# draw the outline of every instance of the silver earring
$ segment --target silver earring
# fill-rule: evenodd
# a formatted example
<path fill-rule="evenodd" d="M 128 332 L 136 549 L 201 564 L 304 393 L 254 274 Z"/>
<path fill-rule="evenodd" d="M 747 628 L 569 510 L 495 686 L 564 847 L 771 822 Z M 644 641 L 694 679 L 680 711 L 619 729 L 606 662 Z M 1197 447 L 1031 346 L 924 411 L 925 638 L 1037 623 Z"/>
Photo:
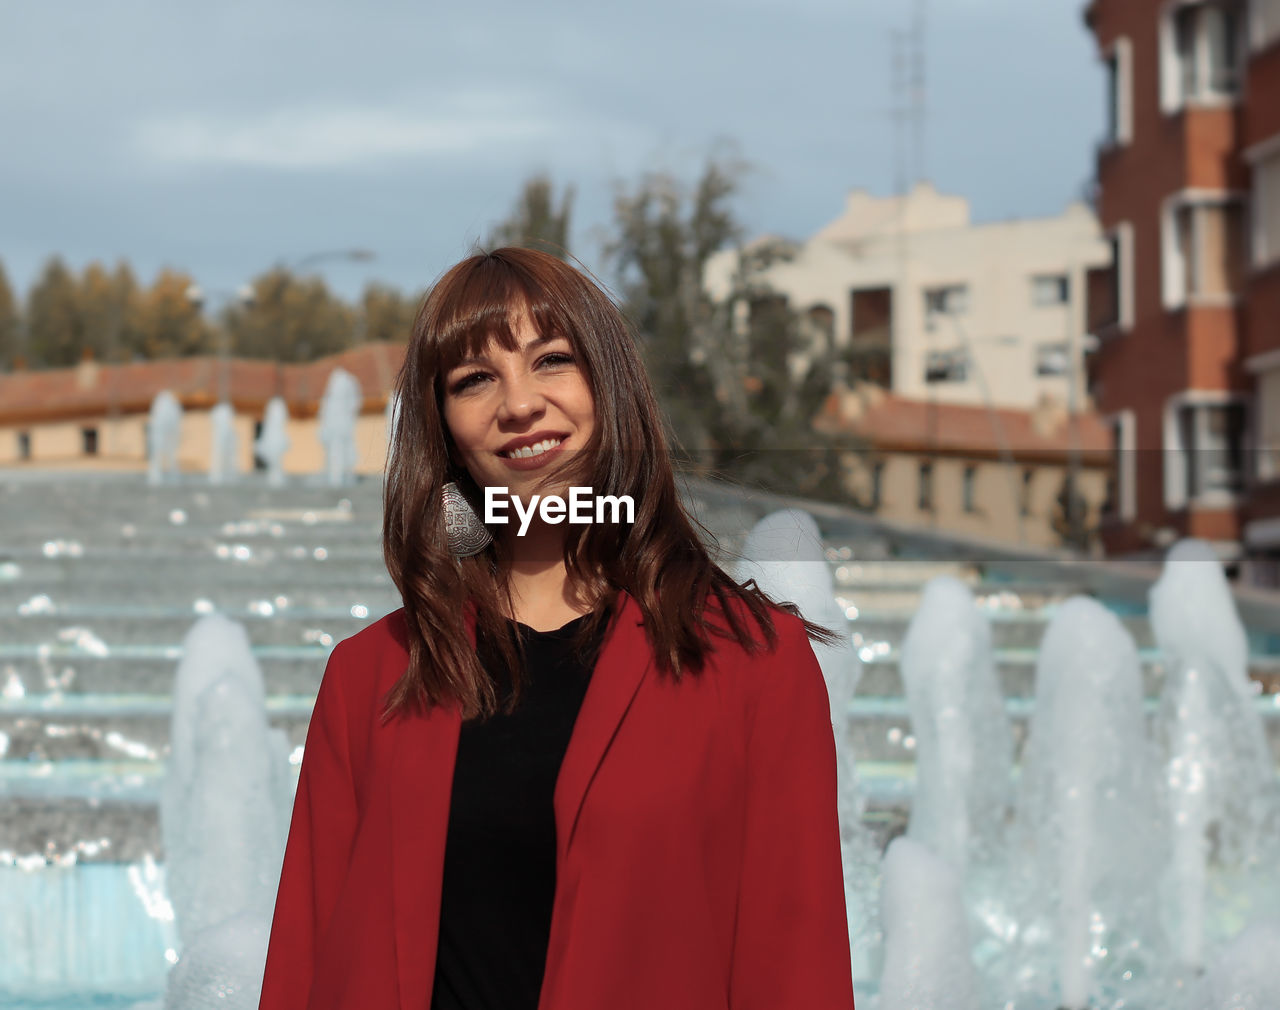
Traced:
<path fill-rule="evenodd" d="M 442 491 L 447 543 L 451 553 L 458 557 L 472 556 L 481 552 L 492 542 L 493 538 L 487 528 L 476 515 L 470 504 L 454 482 L 444 484 Z"/>

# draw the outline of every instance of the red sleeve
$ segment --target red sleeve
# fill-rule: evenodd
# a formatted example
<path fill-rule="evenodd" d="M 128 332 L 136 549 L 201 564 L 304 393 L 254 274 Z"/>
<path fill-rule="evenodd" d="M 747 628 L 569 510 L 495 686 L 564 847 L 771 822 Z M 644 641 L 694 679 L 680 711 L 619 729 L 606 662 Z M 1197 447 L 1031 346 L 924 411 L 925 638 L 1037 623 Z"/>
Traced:
<path fill-rule="evenodd" d="M 343 649 L 342 643 L 331 653 L 310 719 L 270 935 L 259 1010 L 304 1010 L 308 1003 L 319 945 L 327 930 L 344 877 L 356 825 L 356 805 L 347 732 L 347 710 L 342 693 L 340 671 Z"/>
<path fill-rule="evenodd" d="M 827 691 L 821 671 L 801 624 L 792 617 L 778 617 L 779 647 L 762 665 L 761 679 L 747 713 L 748 725 L 745 838 L 730 986 L 730 1010 L 853 1010 L 854 1001 L 837 806 L 836 759 Z"/>

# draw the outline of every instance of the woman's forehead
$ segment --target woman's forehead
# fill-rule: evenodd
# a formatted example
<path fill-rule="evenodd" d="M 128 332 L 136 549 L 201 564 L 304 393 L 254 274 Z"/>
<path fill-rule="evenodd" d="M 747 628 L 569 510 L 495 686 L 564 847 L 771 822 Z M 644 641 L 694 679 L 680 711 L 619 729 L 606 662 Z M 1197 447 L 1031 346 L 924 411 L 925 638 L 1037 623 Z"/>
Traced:
<path fill-rule="evenodd" d="M 453 368 L 472 360 L 479 360 L 506 352 L 522 352 L 531 345 L 559 339 L 571 340 L 569 334 L 550 320 L 539 321 L 526 306 L 521 305 L 512 309 L 502 317 L 468 326 L 453 334 L 453 340 L 445 339 L 441 350 L 444 368 Z"/>

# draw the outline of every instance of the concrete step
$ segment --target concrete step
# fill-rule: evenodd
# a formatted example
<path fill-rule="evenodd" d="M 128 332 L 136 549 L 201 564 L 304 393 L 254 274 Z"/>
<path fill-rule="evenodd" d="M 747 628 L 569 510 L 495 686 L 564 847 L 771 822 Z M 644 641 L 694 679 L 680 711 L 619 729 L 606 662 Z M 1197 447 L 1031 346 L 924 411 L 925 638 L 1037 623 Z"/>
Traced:
<path fill-rule="evenodd" d="M 69 760 L 162 760 L 167 752 L 170 727 L 170 701 L 167 695 L 65 695 L 57 697 L 34 695 L 19 699 L 0 699 L 0 740 L 6 740 L 5 762 L 59 762 Z M 858 695 L 851 706 L 846 736 L 858 761 L 899 762 L 914 760 L 915 740 L 905 699 Z M 272 724 L 285 729 L 294 748 L 303 745 L 314 697 L 274 695 L 268 698 L 267 709 Z M 1280 764 L 1280 695 L 1256 698 L 1256 708 L 1264 722 L 1276 762 Z M 1016 749 L 1020 753 L 1033 707 L 1031 698 L 1010 698 L 1005 700 Z M 1146 699 L 1147 714 L 1153 717 L 1158 709 L 1158 698 Z"/>
<path fill-rule="evenodd" d="M 863 670 L 857 693 L 864 696 L 902 698 L 905 690 L 901 675 L 899 650 L 892 648 L 882 653 L 871 654 L 863 662 Z M 997 675 L 1004 696 L 1008 698 L 1031 698 L 1035 690 L 1036 652 L 1028 649 L 1006 649 L 998 651 L 995 658 Z M 1280 656 L 1252 656 L 1250 663 L 1249 675 L 1257 683 L 1260 694 L 1275 695 L 1280 692 Z M 1140 653 L 1145 696 L 1157 697 L 1163 689 L 1167 673 L 1162 656 L 1156 650 L 1144 650 Z"/>
<path fill-rule="evenodd" d="M 1052 617 L 1051 608 L 1045 611 L 1029 612 L 1014 610 L 997 610 L 988 612 L 993 644 L 998 649 L 1037 649 Z M 895 613 L 885 614 L 863 611 L 850 624 L 851 631 L 865 643 L 886 642 L 897 644 L 905 637 L 912 615 Z M 1151 648 L 1155 644 L 1149 621 L 1144 617 L 1120 617 L 1121 621 L 1140 649 Z"/>
<path fill-rule="evenodd" d="M 71 653 L 108 655 L 116 648 L 129 645 L 178 646 L 200 615 L 194 613 L 171 615 L 138 612 L 128 616 L 103 616 L 92 619 L 75 619 L 56 614 L 34 614 L 0 617 L 0 640 L 7 648 L 59 646 Z M 326 636 L 335 643 L 354 634 L 383 615 L 361 606 L 353 611 L 296 612 L 291 608 L 279 608 L 270 613 L 240 615 L 239 619 L 244 625 L 251 641 L 258 645 L 307 645 Z"/>
<path fill-rule="evenodd" d="M 41 650 L 33 648 L 0 647 L 0 696 L 11 699 L 32 696 L 81 695 L 170 695 L 181 654 L 179 645 L 167 646 L 121 646 L 102 656 L 62 649 Z M 314 641 L 291 646 L 257 646 L 254 650 L 269 695 L 315 695 L 334 641 L 321 635 Z"/>
<path fill-rule="evenodd" d="M 113 618 L 145 613 L 160 615 L 197 614 L 212 608 L 236 619 L 262 614 L 268 603 L 273 610 L 316 611 L 350 611 L 351 606 L 362 605 L 372 613 L 386 613 L 401 606 L 401 598 L 386 574 L 363 580 L 342 577 L 318 585 L 281 588 L 265 585 L 258 573 L 244 573 L 247 577 L 196 587 L 183 580 L 151 581 L 141 584 L 118 580 L 108 572 L 66 582 L 42 592 L 23 581 L 0 582 L 0 615 L 56 614 L 74 620 L 91 620 L 100 616 Z"/>
<path fill-rule="evenodd" d="M 163 764 L 122 761 L 70 761 L 59 763 L 54 777 L 42 777 L 38 790 L 25 787 L 40 776 L 11 774 L 0 780 L 0 866 L 21 865 L 30 873 L 53 867 L 65 874 L 70 864 L 133 863 L 149 858 L 163 863 L 164 851 L 160 828 L 160 801 L 164 772 Z M 860 781 L 868 800 L 865 821 L 882 848 L 905 827 L 914 784 L 914 764 L 863 764 L 859 769 Z M 0 777 L 8 770 L 0 761 Z"/>
<path fill-rule="evenodd" d="M 267 589 L 286 592 L 299 585 L 311 587 L 346 580 L 366 581 L 386 576 L 386 569 L 377 551 L 345 552 L 337 549 L 331 557 L 329 548 L 320 543 L 308 550 L 297 546 L 286 552 L 255 550 L 238 551 L 235 544 L 223 545 L 225 550 L 215 549 L 203 556 L 151 558 L 124 554 L 114 558 L 42 557 L 21 561 L 0 559 L 0 584 L 19 582 L 32 587 L 32 592 L 49 592 L 51 587 L 109 575 L 113 580 L 141 584 L 151 581 L 200 587 L 257 580 Z"/>

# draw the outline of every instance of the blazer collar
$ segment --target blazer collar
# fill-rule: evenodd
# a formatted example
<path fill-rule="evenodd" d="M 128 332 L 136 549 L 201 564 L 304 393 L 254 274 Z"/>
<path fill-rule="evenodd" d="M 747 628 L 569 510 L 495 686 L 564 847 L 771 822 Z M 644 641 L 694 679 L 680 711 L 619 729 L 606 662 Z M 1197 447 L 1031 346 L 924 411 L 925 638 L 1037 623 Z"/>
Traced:
<path fill-rule="evenodd" d="M 419 1008 L 427 1004 L 434 977 L 446 836 L 456 753 L 461 723 L 459 707 L 452 705 L 435 707 L 426 712 L 398 717 L 394 727 L 393 762 L 388 782 L 392 827 L 391 876 L 394 927 L 401 1008 Z M 652 662 L 639 606 L 629 594 L 620 592 L 556 782 L 553 804 L 557 831 L 557 866 L 562 865 L 570 848 L 586 794 Z M 475 641 L 474 612 L 468 607 L 464 615 L 470 640 Z"/>

